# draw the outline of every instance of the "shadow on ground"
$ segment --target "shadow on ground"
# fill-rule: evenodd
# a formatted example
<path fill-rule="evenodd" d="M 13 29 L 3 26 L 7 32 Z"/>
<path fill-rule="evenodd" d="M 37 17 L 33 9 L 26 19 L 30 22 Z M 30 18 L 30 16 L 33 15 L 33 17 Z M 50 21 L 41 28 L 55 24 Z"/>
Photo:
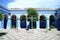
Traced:
<path fill-rule="evenodd" d="M 8 33 L 3 32 L 1 34 L 0 32 L 0 36 L 6 35 Z"/>

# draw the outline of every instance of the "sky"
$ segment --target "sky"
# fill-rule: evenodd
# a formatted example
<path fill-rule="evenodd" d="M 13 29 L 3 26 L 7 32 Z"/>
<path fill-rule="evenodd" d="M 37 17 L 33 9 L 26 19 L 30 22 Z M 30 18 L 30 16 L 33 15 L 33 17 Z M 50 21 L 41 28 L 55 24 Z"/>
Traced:
<path fill-rule="evenodd" d="M 60 6 L 60 0 L 0 0 L 0 5 L 1 5 L 7 8 L 59 8 Z"/>

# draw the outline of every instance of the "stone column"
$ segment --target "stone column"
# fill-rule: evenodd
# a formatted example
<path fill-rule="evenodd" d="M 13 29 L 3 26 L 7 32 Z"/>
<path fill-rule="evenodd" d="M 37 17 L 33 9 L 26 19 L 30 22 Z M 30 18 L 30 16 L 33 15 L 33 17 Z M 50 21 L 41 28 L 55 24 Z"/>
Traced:
<path fill-rule="evenodd" d="M 28 25 L 29 26 L 31 25 L 29 23 L 31 22 L 27 21 L 26 21 L 26 29 L 29 29 Z"/>
<path fill-rule="evenodd" d="M 50 16 L 46 17 L 46 28 L 49 29 L 49 23 L 50 25 L 49 21 L 49 17 Z"/>
<path fill-rule="evenodd" d="M 40 29 L 40 17 L 39 15 L 38 20 L 36 23 L 36 28 L 39 29 Z"/>
<path fill-rule="evenodd" d="M 11 27 L 11 16 L 9 14 L 7 24 L 7 29 L 10 29 Z"/>
<path fill-rule="evenodd" d="M 21 29 L 20 24 L 20 18 L 17 18 L 17 22 L 16 26 L 17 24 L 17 29 Z"/>
<path fill-rule="evenodd" d="M 4 20 L 3 20 L 1 21 L 0 22 L 0 29 L 4 29 Z"/>
<path fill-rule="evenodd" d="M 2 25 L 1 23 L 3 30 L 4 28 L 4 20 L 2 20 Z"/>
<path fill-rule="evenodd" d="M 38 24 L 41 22 L 37 21 L 36 24 L 37 27 L 35 28 L 40 29 L 40 25 Z"/>

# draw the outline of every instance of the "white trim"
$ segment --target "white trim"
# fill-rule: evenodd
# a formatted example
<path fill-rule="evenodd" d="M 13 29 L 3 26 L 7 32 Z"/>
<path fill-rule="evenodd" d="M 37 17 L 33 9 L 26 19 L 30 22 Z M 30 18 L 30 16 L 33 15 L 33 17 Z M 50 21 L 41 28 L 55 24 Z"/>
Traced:
<path fill-rule="evenodd" d="M 57 10 L 57 8 L 33 8 L 36 10 Z M 8 8 L 8 10 L 27 10 L 29 8 Z"/>

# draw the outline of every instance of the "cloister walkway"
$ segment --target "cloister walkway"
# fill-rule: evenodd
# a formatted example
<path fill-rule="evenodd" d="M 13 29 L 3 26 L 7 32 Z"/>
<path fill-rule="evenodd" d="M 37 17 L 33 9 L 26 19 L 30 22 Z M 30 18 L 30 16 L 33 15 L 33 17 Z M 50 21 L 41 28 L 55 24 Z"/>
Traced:
<path fill-rule="evenodd" d="M 45 29 L 31 29 L 28 31 L 27 31 L 24 29 L 18 29 L 20 30 L 12 29 L 3 29 L 1 30 L 0 28 L 0 33 L 7 33 L 5 34 L 1 36 L 0 35 L 0 40 L 60 40 L 60 35 L 59 31 L 55 30 L 57 29 L 51 29 L 53 30 L 49 31 Z"/>

